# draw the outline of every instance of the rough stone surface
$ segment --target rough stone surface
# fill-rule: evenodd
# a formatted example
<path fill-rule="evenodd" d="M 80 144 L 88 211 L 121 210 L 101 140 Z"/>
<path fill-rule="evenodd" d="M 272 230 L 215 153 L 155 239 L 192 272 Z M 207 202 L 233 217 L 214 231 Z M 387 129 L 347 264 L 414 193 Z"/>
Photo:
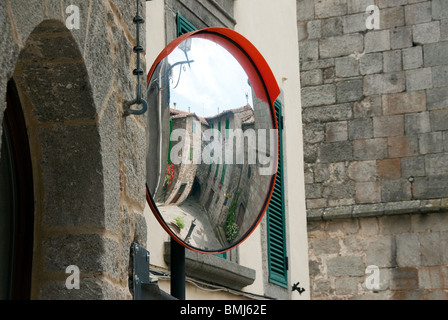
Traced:
<path fill-rule="evenodd" d="M 133 241 L 146 242 L 146 223 L 142 216 L 145 203 L 145 193 L 133 186 L 145 186 L 145 150 L 145 127 L 139 119 L 137 127 L 121 125 L 124 100 L 133 98 L 135 94 L 135 78 L 132 74 L 133 64 L 132 49 L 135 44 L 135 26 L 132 19 L 136 11 L 136 2 L 124 5 L 121 1 L 81 1 L 77 4 L 80 10 L 80 29 L 69 30 L 66 25 L 66 8 L 73 2 L 68 0 L 19 1 L 0 1 L 1 50 L 0 57 L 0 82 L 4 88 L 12 76 L 18 89 L 29 135 L 35 187 L 35 221 L 32 292 L 31 299 L 132 299 L 128 285 L 129 271 L 129 250 Z M 70 265 L 78 265 L 81 273 L 81 290 L 67 290 L 62 281 L 65 268 Z M 5 102 L 0 102 L 1 120 L 5 109 Z M 123 175 L 133 177 L 121 181 L 124 185 L 120 188 L 120 179 Z M 6 89 L 1 89 L 0 98 L 4 99 Z M 124 141 L 132 143 L 133 147 L 123 145 Z M 133 217 L 129 218 L 128 212 L 133 212 Z M 142 31 L 142 43 L 146 35 Z"/>
<path fill-rule="evenodd" d="M 447 168 L 448 134 L 448 2 L 443 0 L 319 1 L 298 1 L 298 25 L 312 20 L 314 25 L 320 25 L 320 33 L 314 31 L 312 40 L 299 39 L 299 48 L 313 46 L 312 61 L 301 61 L 301 72 L 305 78 L 315 75 L 302 90 L 307 201 L 310 247 L 310 266 L 319 271 L 311 274 L 312 299 L 448 299 L 448 288 L 444 275 L 446 271 L 446 251 L 442 246 L 446 241 L 448 212 L 448 172 Z M 366 6 L 374 4 L 380 8 L 380 30 L 366 30 Z M 368 290 L 365 283 L 368 274 L 364 273 L 368 265 L 378 265 L 380 273 L 380 289 L 375 291 Z"/>

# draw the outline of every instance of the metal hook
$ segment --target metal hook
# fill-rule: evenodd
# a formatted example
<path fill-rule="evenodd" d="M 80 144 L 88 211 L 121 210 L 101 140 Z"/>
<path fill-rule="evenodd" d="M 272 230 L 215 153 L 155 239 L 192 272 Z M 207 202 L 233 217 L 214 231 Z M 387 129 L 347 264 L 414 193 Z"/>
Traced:
<path fill-rule="evenodd" d="M 130 102 L 125 102 L 124 116 L 133 115 L 141 115 L 145 113 L 148 108 L 148 104 L 146 100 L 142 98 L 142 87 L 140 83 L 140 76 L 144 75 L 144 71 L 139 64 L 141 64 L 140 55 L 145 49 L 140 45 L 140 24 L 145 22 L 144 18 L 140 16 L 140 9 L 139 0 L 137 0 L 137 13 L 133 20 L 136 25 L 137 45 L 132 50 L 137 54 L 137 66 L 133 73 L 137 78 L 136 99 Z M 143 105 L 143 107 L 139 110 L 129 108 L 134 105 Z"/>

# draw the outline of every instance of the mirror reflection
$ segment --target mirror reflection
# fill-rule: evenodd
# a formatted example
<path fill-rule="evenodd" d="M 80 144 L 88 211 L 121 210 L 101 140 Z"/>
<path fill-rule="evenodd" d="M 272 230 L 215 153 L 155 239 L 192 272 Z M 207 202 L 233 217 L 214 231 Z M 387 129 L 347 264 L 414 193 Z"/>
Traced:
<path fill-rule="evenodd" d="M 147 92 L 150 109 L 148 113 L 148 128 L 147 187 L 160 220 L 168 230 L 188 247 L 205 252 L 221 252 L 233 247 L 244 239 L 259 222 L 272 186 L 276 165 L 277 140 L 273 117 L 268 99 L 254 89 L 254 82 L 262 82 L 248 61 L 241 62 L 241 51 L 236 60 L 234 49 L 231 53 L 223 46 L 223 42 L 200 34 L 186 39 L 158 64 L 149 80 Z"/>

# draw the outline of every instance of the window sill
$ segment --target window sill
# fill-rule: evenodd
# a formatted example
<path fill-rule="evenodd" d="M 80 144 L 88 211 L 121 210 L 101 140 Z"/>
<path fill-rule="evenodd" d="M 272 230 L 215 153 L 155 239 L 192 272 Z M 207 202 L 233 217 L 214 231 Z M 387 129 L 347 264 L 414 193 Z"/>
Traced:
<path fill-rule="evenodd" d="M 251 284 L 255 281 L 256 271 L 250 268 L 245 267 L 231 261 L 217 257 L 217 256 L 199 253 L 186 249 L 185 255 L 186 275 L 196 279 L 205 281 L 238 290 Z M 170 242 L 165 242 L 164 251 L 164 260 L 169 266 L 171 261 Z"/>

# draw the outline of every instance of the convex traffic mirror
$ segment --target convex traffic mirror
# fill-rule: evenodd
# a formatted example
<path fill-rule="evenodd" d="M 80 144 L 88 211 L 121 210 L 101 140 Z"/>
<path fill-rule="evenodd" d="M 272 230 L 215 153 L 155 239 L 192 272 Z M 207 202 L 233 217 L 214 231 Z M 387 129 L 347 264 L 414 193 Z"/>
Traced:
<path fill-rule="evenodd" d="M 279 88 L 272 73 L 265 60 L 249 41 L 232 30 L 221 28 L 208 28 L 181 36 L 165 48 L 156 60 L 149 73 L 147 87 L 148 115 L 147 146 L 147 201 L 157 219 L 172 238 L 184 246 L 198 252 L 215 254 L 230 250 L 246 239 L 258 225 L 269 203 L 276 177 L 278 154 L 278 132 L 273 103 L 279 94 Z"/>

